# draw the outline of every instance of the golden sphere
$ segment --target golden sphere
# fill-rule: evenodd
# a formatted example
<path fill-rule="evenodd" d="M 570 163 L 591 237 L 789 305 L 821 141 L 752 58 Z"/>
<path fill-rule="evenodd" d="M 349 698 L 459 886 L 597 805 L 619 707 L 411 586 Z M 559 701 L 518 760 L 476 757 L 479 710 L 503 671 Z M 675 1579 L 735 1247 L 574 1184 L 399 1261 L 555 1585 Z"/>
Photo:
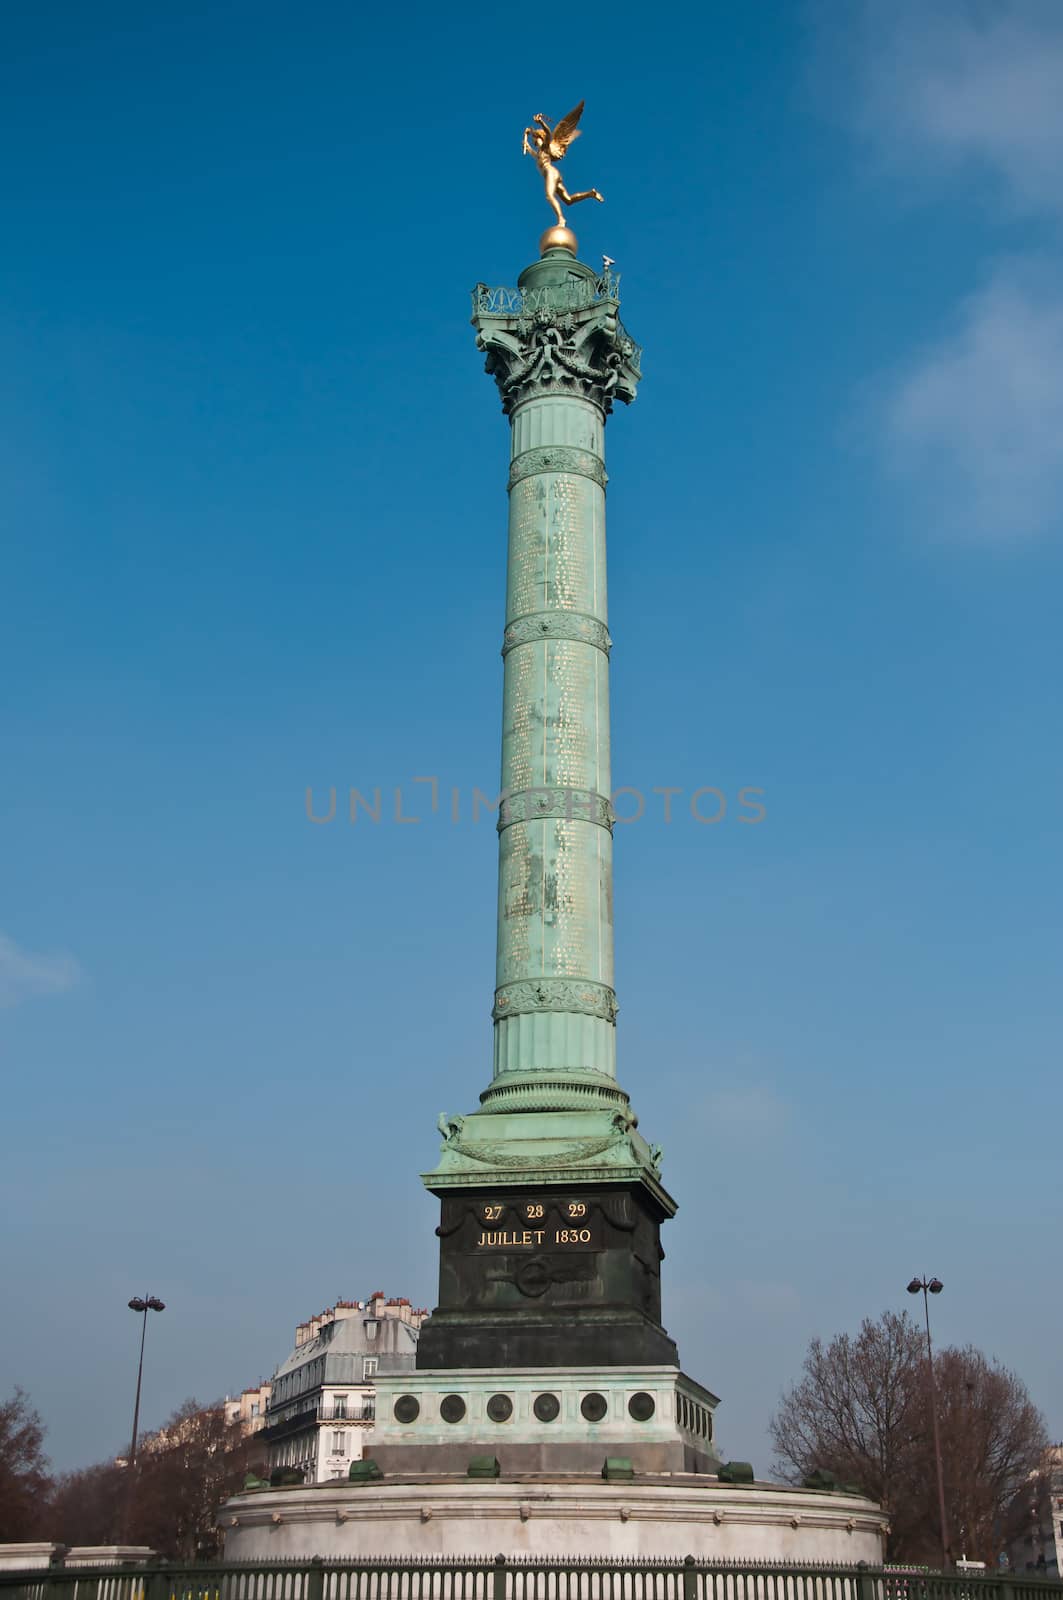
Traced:
<path fill-rule="evenodd" d="M 575 256 L 577 252 L 577 240 L 575 234 L 568 228 L 564 226 L 555 226 L 545 230 L 540 239 L 540 253 L 542 257 L 550 249 L 563 249 Z"/>

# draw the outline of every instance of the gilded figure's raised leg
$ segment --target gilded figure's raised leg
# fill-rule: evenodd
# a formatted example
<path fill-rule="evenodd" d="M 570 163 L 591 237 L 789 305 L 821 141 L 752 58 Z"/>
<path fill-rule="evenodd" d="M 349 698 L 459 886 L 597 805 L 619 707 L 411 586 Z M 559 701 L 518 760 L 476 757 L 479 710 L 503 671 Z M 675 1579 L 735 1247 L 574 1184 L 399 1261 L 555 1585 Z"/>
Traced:
<path fill-rule="evenodd" d="M 565 203 L 571 205 L 592 198 L 604 203 L 604 196 L 596 189 L 591 189 L 574 194 L 570 194 L 559 184 L 559 192 Z"/>

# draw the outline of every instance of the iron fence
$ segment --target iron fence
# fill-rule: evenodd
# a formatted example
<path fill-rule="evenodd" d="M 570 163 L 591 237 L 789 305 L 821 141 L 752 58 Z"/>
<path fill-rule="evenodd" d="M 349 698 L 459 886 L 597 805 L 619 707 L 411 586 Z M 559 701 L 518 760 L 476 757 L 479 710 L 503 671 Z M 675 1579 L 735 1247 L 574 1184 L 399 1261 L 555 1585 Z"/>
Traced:
<path fill-rule="evenodd" d="M 1063 1583 L 1018 1573 L 966 1574 L 907 1573 L 874 1568 L 701 1562 L 695 1560 L 498 1558 L 385 1560 L 254 1562 L 207 1565 L 154 1564 L 144 1567 L 62 1568 L 0 1573 L 0 1600 L 1063 1600 Z"/>

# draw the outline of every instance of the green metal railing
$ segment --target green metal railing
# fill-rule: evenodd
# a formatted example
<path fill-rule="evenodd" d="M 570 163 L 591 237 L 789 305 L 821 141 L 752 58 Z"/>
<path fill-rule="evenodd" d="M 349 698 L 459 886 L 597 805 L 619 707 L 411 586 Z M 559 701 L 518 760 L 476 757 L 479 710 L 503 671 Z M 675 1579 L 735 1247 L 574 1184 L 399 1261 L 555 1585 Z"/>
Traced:
<path fill-rule="evenodd" d="M 513 287 L 478 284 L 472 292 L 474 315 L 488 315 L 526 317 L 542 312 L 564 312 L 580 310 L 603 300 L 611 300 L 619 304 L 619 275 L 606 268 L 598 278 L 578 279 L 559 285 L 544 286 L 525 290 Z"/>
<path fill-rule="evenodd" d="M 742 1563 L 707 1563 L 694 1560 L 580 1559 L 494 1558 L 276 1562 L 205 1565 L 152 1564 L 146 1567 L 52 1568 L 0 1574 L 0 1600 L 1063 1600 L 1063 1583 L 1016 1574 L 941 1574 L 872 1568 Z"/>

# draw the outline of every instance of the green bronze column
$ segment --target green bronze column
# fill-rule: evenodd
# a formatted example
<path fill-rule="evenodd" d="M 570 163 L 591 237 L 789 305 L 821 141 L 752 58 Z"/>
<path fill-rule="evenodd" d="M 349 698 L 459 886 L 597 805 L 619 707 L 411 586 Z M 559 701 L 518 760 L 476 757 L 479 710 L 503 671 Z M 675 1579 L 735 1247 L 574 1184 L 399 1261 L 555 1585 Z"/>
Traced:
<path fill-rule="evenodd" d="M 493 1076 L 473 1114 L 440 1116 L 443 1144 L 437 1166 L 423 1180 L 442 1200 L 439 1306 L 420 1333 L 419 1368 L 508 1367 L 593 1361 L 611 1367 L 677 1362 L 675 1347 L 661 1326 L 659 1225 L 676 1210 L 660 1179 L 660 1148 L 647 1144 L 616 1074 L 616 999 L 613 984 L 612 838 L 605 515 L 604 425 L 616 402 L 635 399 L 641 353 L 620 322 L 617 280 L 576 260 L 574 236 L 561 228 L 544 236 L 542 256 L 522 273 L 515 289 L 476 286 L 472 320 L 511 427 L 507 599 L 503 638 L 504 682 Z"/>
<path fill-rule="evenodd" d="M 595 342 L 628 356 L 622 398 L 634 397 L 634 348 L 616 329 L 614 281 L 603 282 L 565 251 L 554 251 L 523 273 L 518 285 L 523 303 L 536 305 L 520 356 L 513 361 L 508 328 L 498 326 L 489 294 L 473 315 L 510 420 L 509 526 L 500 822 L 494 1080 L 482 1103 L 535 1109 L 627 1103 L 616 1087 L 616 999 L 613 986 L 612 854 L 605 518 L 604 426 L 617 384 L 592 357 Z M 553 309 L 581 321 L 583 352 L 549 316 Z"/>

